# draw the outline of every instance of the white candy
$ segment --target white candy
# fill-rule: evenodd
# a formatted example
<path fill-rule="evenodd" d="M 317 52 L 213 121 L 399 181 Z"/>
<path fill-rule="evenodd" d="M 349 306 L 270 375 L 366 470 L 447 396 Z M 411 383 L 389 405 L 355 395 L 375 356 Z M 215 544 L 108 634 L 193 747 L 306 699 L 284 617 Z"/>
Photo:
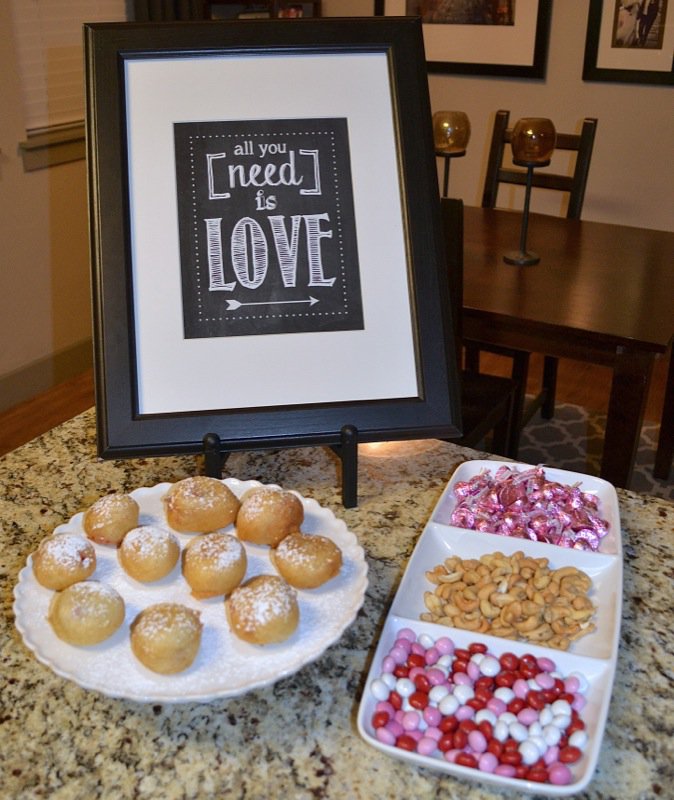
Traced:
<path fill-rule="evenodd" d="M 384 701 L 388 699 L 390 691 L 390 689 L 382 679 L 379 678 L 372 681 L 370 688 L 372 695 L 379 701 Z"/>
<path fill-rule="evenodd" d="M 448 694 L 439 702 L 438 707 L 439 711 L 444 715 L 453 715 L 460 706 L 459 700 L 452 694 Z"/>
<path fill-rule="evenodd" d="M 380 678 L 392 691 L 395 687 L 397 682 L 397 678 L 391 673 L 383 673 Z"/>
<path fill-rule="evenodd" d="M 554 725 L 550 724 L 543 727 L 543 737 L 546 743 L 550 748 L 558 744 L 561 738 L 561 732 L 559 728 Z"/>
<path fill-rule="evenodd" d="M 526 765 L 534 764 L 540 757 L 538 748 L 535 743 L 527 739 L 520 743 L 518 749 L 522 757 L 522 762 Z"/>
<path fill-rule="evenodd" d="M 408 678 L 399 678 L 396 682 L 396 691 L 401 697 L 406 698 L 408 697 L 416 691 L 416 687 L 412 680 Z"/>
<path fill-rule="evenodd" d="M 554 717 L 554 715 L 549 706 L 546 705 L 539 713 L 539 721 L 542 726 L 545 727 L 551 724 Z"/>
<path fill-rule="evenodd" d="M 494 697 L 501 700 L 508 705 L 513 698 L 514 700 L 515 695 L 512 689 L 508 687 L 498 687 L 494 692 Z"/>
<path fill-rule="evenodd" d="M 485 654 L 480 652 L 473 653 L 470 660 L 479 666 L 479 665 L 484 658 L 485 658 Z"/>
<path fill-rule="evenodd" d="M 504 742 L 509 736 L 509 728 L 508 724 L 501 720 L 496 722 L 493 728 L 493 737 L 500 742 Z"/>
<path fill-rule="evenodd" d="M 569 737 L 568 741 L 569 745 L 576 747 L 580 750 L 583 751 L 587 745 L 588 741 L 588 736 L 585 730 L 576 730 Z"/>
<path fill-rule="evenodd" d="M 516 721 L 509 725 L 509 732 L 510 736 L 518 742 L 524 742 L 528 737 L 528 731 L 526 727 L 521 723 Z"/>
<path fill-rule="evenodd" d="M 560 715 L 566 715 L 571 716 L 571 707 L 568 701 L 559 699 L 554 702 L 550 705 L 551 710 L 555 716 Z"/>
<path fill-rule="evenodd" d="M 506 711 L 502 713 L 499 717 L 499 721 L 505 722 L 506 726 L 518 721 L 516 715 L 511 712 Z"/>
<path fill-rule="evenodd" d="M 538 720 L 529 725 L 528 730 L 530 738 L 541 736 L 543 729 L 541 724 Z"/>
<path fill-rule="evenodd" d="M 498 660 L 492 656 L 485 655 L 485 657 L 480 661 L 479 668 L 482 675 L 489 677 L 495 677 L 501 670 L 501 666 Z"/>
<path fill-rule="evenodd" d="M 571 715 L 566 715 L 560 714 L 554 716 L 551 724 L 555 726 L 562 731 L 567 729 L 571 722 Z"/>
<path fill-rule="evenodd" d="M 547 752 L 548 746 L 543 737 L 541 736 L 531 736 L 530 734 L 529 741 L 535 744 L 538 749 L 539 757 L 543 756 Z"/>
<path fill-rule="evenodd" d="M 433 666 L 436 668 L 442 669 L 443 671 L 448 672 L 453 662 L 453 656 L 448 654 L 443 654 Z"/>
<path fill-rule="evenodd" d="M 418 638 L 419 644 L 426 650 L 434 646 L 434 639 L 427 634 L 421 634 Z"/>
<path fill-rule="evenodd" d="M 438 705 L 443 698 L 449 694 L 449 689 L 445 684 L 441 684 L 432 687 L 428 694 L 430 702 L 434 705 Z"/>
<path fill-rule="evenodd" d="M 469 685 L 465 684 L 459 684 L 454 687 L 453 692 L 454 695 L 461 705 L 465 705 L 467 701 L 474 697 L 474 692 L 473 688 Z"/>
<path fill-rule="evenodd" d="M 497 717 L 491 710 L 487 708 L 482 708 L 484 709 L 479 709 L 475 715 L 475 721 L 479 726 L 479 723 L 486 720 L 493 726 L 497 723 Z"/>

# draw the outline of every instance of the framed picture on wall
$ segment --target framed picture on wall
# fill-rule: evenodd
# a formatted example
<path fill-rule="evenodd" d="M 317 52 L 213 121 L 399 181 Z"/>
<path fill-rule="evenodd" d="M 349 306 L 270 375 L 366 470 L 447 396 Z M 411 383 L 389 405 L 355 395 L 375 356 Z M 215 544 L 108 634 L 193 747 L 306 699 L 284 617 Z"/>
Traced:
<path fill-rule="evenodd" d="M 166 26 L 95 24 L 85 28 L 99 454 L 105 457 L 201 452 L 205 434 L 215 433 L 228 450 L 339 443 L 344 426 L 356 431 L 359 441 L 453 436 L 458 433 L 458 389 L 442 271 L 444 267 L 422 32 L 418 20 L 305 20 L 299 25 L 264 20 L 244 25 L 213 21 Z"/>
<path fill-rule="evenodd" d="M 413 15 L 422 18 L 428 72 L 436 72 L 530 78 L 545 78 L 552 0 L 454 0 L 375 0 L 375 14 L 389 16 Z"/>
<path fill-rule="evenodd" d="M 674 8 L 670 0 L 636 0 L 632 2 L 618 2 L 614 0 L 590 0 L 583 72 L 583 81 L 596 81 L 670 85 L 674 84 Z"/>

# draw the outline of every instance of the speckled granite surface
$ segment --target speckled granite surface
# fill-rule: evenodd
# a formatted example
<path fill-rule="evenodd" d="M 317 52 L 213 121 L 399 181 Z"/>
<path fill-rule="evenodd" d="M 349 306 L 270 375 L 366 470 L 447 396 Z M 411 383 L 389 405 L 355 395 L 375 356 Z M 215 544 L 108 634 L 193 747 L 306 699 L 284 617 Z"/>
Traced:
<path fill-rule="evenodd" d="M 126 490 L 179 479 L 200 470 L 199 460 L 189 457 L 103 462 L 95 457 L 94 415 L 91 410 L 0 460 L 0 576 L 2 612 L 0 639 L 0 797 L 14 800 L 43 797 L 58 800 L 105 798 L 227 798 L 303 800 L 318 798 L 379 799 L 469 798 L 475 800 L 512 795 L 405 765 L 372 749 L 359 738 L 355 724 L 358 702 L 378 630 L 411 551 L 454 467 L 464 459 L 486 456 L 434 441 L 402 458 L 360 457 L 358 509 L 342 509 L 337 460 L 329 450 L 315 448 L 231 455 L 225 473 L 239 478 L 281 483 L 333 509 L 359 538 L 368 555 L 370 587 L 356 623 L 319 660 L 274 685 L 236 699 L 180 705 L 142 705 L 86 691 L 52 673 L 28 652 L 13 624 L 12 591 L 27 556 L 52 529 L 111 489 Z M 599 767 L 584 798 L 674 798 L 674 649 L 672 591 L 674 572 L 674 504 L 619 490 L 625 557 L 622 641 L 615 687 Z"/>

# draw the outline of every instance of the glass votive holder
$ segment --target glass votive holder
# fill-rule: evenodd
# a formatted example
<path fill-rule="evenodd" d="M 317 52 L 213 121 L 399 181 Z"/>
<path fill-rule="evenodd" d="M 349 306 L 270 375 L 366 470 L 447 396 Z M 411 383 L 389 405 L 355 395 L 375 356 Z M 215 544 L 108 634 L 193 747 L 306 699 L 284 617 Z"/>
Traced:
<path fill-rule="evenodd" d="M 511 145 L 514 163 L 520 166 L 544 166 L 549 164 L 556 142 L 556 130 L 551 120 L 546 118 L 521 118 L 516 122 L 512 132 Z"/>
<path fill-rule="evenodd" d="M 471 130 L 469 118 L 466 113 L 459 111 L 439 111 L 433 114 L 433 133 L 436 152 L 453 153 L 465 152 L 470 138 Z"/>

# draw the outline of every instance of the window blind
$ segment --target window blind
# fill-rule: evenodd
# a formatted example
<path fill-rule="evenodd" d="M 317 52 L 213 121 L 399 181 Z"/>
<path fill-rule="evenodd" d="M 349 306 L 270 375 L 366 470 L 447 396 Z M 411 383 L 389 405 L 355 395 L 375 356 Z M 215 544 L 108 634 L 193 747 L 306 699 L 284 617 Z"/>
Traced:
<path fill-rule="evenodd" d="M 13 32 L 17 52 L 18 68 L 21 80 L 26 130 L 30 134 L 58 126 L 66 126 L 82 121 L 84 117 L 84 74 L 82 26 L 86 22 L 117 22 L 126 20 L 126 0 L 11 0 Z"/>

